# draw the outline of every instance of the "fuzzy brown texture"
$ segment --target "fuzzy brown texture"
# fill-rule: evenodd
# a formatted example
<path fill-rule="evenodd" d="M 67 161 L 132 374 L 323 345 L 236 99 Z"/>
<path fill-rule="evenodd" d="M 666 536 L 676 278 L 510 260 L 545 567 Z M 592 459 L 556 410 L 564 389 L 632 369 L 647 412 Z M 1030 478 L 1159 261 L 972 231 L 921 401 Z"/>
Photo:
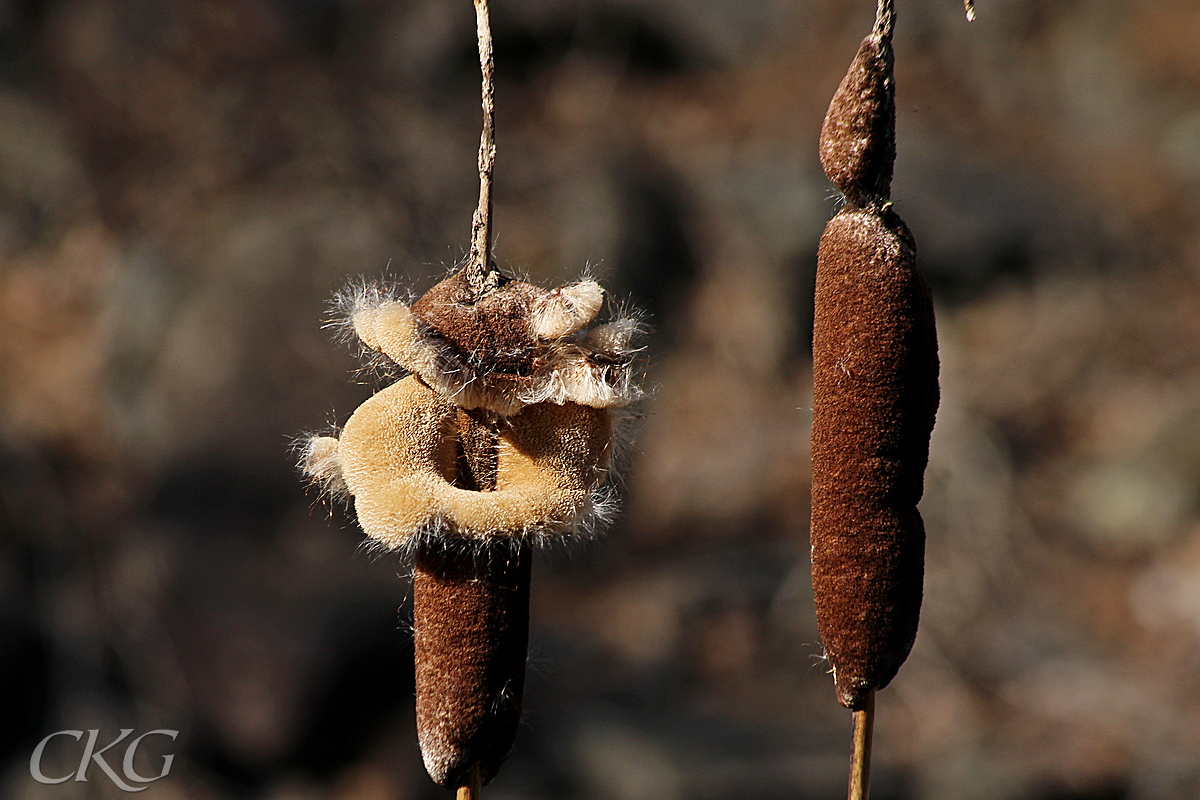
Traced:
<path fill-rule="evenodd" d="M 486 553 L 465 556 L 442 548 L 442 543 L 430 543 L 417 550 L 413 579 L 417 735 L 426 768 L 433 781 L 449 789 L 459 785 L 472 765 L 479 764 L 484 782 L 490 781 L 513 746 L 520 718 L 528 640 L 529 593 L 532 558 L 530 546 L 493 544 Z"/>
<path fill-rule="evenodd" d="M 890 36 L 876 32 L 865 38 L 832 100 L 823 123 L 819 143 L 820 161 L 827 176 L 852 205 L 862 208 L 881 208 L 889 198 L 895 158 L 895 112 L 893 66 L 894 59 Z"/>
<path fill-rule="evenodd" d="M 482 409 L 468 410 L 460 408 L 457 413 L 458 440 L 455 485 L 460 488 L 472 491 L 495 491 L 498 469 L 498 435 L 494 415 Z"/>
<path fill-rule="evenodd" d="M 462 270 L 431 288 L 411 309 L 385 292 L 365 287 L 344 297 L 350 326 L 366 346 L 421 377 L 426 384 L 460 408 L 483 408 L 507 417 L 535 403 L 577 403 L 596 408 L 624 407 L 640 398 L 641 392 L 634 379 L 631 363 L 638 349 L 632 342 L 642 328 L 636 319 L 625 317 L 589 328 L 604 303 L 604 290 L 595 282 L 586 280 L 549 291 L 490 272 L 493 282 L 479 292 L 469 280 L 470 270 Z"/>
<path fill-rule="evenodd" d="M 520 718 L 528 638 L 531 549 L 527 544 L 491 543 L 483 547 L 457 548 L 445 541 L 424 541 L 415 554 L 413 580 L 417 732 L 425 766 L 432 779 L 445 788 L 461 786 L 472 766 L 478 765 L 485 783 L 494 776 L 515 741 Z M 458 486 L 485 494 L 496 488 L 498 433 L 485 412 L 458 411 Z"/>
<path fill-rule="evenodd" d="M 811 531 L 813 584 L 819 631 L 833 669 L 839 702 L 848 707 L 859 709 L 870 691 L 886 687 L 908 655 L 916 635 L 922 596 L 924 527 L 916 505 L 922 496 L 929 441 L 939 399 L 937 342 L 930 289 L 916 269 L 914 240 L 905 225 L 889 208 L 880 214 L 846 207 L 828 223 L 819 245 L 813 344 L 812 517 Z"/>
<path fill-rule="evenodd" d="M 526 282 L 503 278 L 496 289 L 477 294 L 468 279 L 469 270 L 460 270 L 432 287 L 412 306 L 413 315 L 428 325 L 465 362 L 480 373 L 519 377 L 528 375 L 533 371 L 537 345 L 528 322 L 530 311 L 535 299 L 544 294 L 544 290 Z"/>

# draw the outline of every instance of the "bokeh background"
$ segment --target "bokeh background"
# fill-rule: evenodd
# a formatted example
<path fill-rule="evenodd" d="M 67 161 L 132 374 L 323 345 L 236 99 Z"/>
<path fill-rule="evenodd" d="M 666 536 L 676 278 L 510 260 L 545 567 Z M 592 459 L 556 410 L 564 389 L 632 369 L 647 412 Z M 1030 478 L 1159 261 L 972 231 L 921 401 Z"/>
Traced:
<path fill-rule="evenodd" d="M 349 351 L 321 327 L 331 295 L 357 275 L 425 289 L 465 254 L 477 188 L 478 82 L 471 4 L 465 0 L 5 0 L 0 18 L 0 795 L 23 800 L 124 797 L 93 767 L 89 781 L 42 787 L 27 772 L 32 746 L 56 729 L 180 729 L 173 772 L 141 795 L 147 799 L 396 800 L 445 797 L 425 776 L 416 751 L 406 566 L 366 551 L 351 515 L 305 491 L 288 448 L 292 436 L 342 421 L 371 393 Z M 877 800 L 1182 800 L 1200 797 L 1200 9 L 1194 0 L 979 0 L 979 21 L 967 24 L 959 0 L 900 0 L 897 39 L 899 158 L 893 196 L 915 234 L 939 310 L 943 397 L 926 481 L 927 579 L 921 634 L 905 668 L 879 699 L 874 787 Z M 620 519 L 602 540 L 541 557 L 535 571 L 526 715 L 517 747 L 486 797 L 615 800 L 842 798 L 851 718 L 835 701 L 813 618 L 808 556 L 811 301 L 817 239 L 837 202 L 816 161 L 816 139 L 826 104 L 874 14 L 869 0 L 492 0 L 498 76 L 497 259 L 547 285 L 590 273 L 653 319 L 645 363 L 647 386 Z M 66 775 L 78 751 L 61 746 L 46 771 Z"/>

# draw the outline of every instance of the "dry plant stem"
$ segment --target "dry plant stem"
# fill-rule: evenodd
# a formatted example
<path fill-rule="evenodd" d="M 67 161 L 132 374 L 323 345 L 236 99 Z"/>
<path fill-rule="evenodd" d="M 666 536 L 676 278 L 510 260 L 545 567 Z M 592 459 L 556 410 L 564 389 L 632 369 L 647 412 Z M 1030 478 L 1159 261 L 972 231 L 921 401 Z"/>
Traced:
<path fill-rule="evenodd" d="M 895 22 L 894 0 L 878 0 L 876 18 L 872 33 L 881 39 L 891 40 Z"/>
<path fill-rule="evenodd" d="M 875 704 L 875 693 L 871 692 L 865 700 L 862 708 L 853 712 L 853 752 L 850 770 L 848 800 L 867 800 L 869 793 L 870 765 Z"/>
<path fill-rule="evenodd" d="M 476 295 L 481 295 L 498 285 L 500 275 L 493 265 L 491 257 L 492 233 L 492 185 L 496 151 L 494 125 L 494 70 L 493 49 L 487 0 L 474 0 L 477 23 L 477 36 L 481 75 L 481 87 L 483 122 L 478 160 L 480 183 L 480 194 L 472 225 L 472 244 L 466 268 L 468 283 Z"/>
<path fill-rule="evenodd" d="M 481 782 L 479 768 L 473 768 L 467 777 L 467 782 L 457 790 L 457 800 L 478 800 L 481 796 Z"/>

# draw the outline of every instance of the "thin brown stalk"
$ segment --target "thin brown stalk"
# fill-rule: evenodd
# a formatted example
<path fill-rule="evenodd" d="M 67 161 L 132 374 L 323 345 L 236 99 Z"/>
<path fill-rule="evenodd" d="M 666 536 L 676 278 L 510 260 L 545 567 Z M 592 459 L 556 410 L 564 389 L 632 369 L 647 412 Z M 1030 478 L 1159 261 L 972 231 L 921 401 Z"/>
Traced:
<path fill-rule="evenodd" d="M 478 800 L 481 796 L 481 772 L 478 766 L 474 766 L 465 777 L 467 782 L 458 788 L 456 800 Z"/>
<path fill-rule="evenodd" d="M 492 235 L 492 186 L 496 152 L 494 122 L 494 69 L 493 48 L 487 0 L 474 0 L 477 24 L 477 37 L 481 76 L 481 90 L 483 121 L 478 160 L 480 187 L 479 199 L 472 223 L 472 242 L 466 270 L 467 282 L 477 296 L 495 287 L 500 276 L 491 259 Z"/>
<path fill-rule="evenodd" d="M 873 691 L 866 696 L 863 707 L 853 712 L 853 752 L 850 770 L 848 800 L 867 800 L 869 796 L 870 765 L 875 705 L 875 692 Z"/>
<path fill-rule="evenodd" d="M 881 39 L 890 40 L 894 29 L 895 12 L 894 9 L 894 0 L 878 0 L 877 5 L 877 13 L 873 33 Z M 966 0 L 969 4 L 970 0 Z"/>

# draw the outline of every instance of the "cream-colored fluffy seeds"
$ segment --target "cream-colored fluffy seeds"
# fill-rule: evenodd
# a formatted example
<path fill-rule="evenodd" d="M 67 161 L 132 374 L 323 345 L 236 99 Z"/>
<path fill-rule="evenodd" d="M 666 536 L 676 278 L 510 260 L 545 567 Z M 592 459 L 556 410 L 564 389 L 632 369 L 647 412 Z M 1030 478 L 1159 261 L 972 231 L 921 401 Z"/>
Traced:
<path fill-rule="evenodd" d="M 439 526 L 468 537 L 562 533 L 573 530 L 590 509 L 592 493 L 603 480 L 607 468 L 612 426 L 608 412 L 572 404 L 532 406 L 500 423 L 496 491 L 472 492 L 452 486 L 456 462 L 456 406 L 425 387 L 417 378 L 409 376 L 368 399 L 349 420 L 336 447 L 341 477 L 354 500 L 358 519 L 366 534 L 390 549 L 403 547 L 416 533 Z M 309 449 L 329 454 L 325 444 L 313 444 Z"/>
<path fill-rule="evenodd" d="M 534 369 L 524 374 L 484 370 L 453 345 L 431 324 L 400 302 L 378 293 L 365 293 L 355 301 L 348 318 L 356 335 L 370 348 L 385 355 L 401 367 L 420 376 L 428 386 L 463 409 L 485 408 L 503 416 L 512 416 L 528 405 L 543 403 L 576 403 L 596 408 L 623 407 L 641 398 L 641 391 L 630 376 L 628 366 L 635 349 L 631 341 L 641 328 L 635 319 L 622 318 L 584 330 L 597 316 L 604 300 L 604 291 L 595 281 L 584 281 L 549 291 L 528 287 L 535 296 L 525 309 L 524 324 L 528 326 L 527 356 Z"/>
<path fill-rule="evenodd" d="M 585 333 L 581 343 L 586 348 L 592 351 L 617 356 L 625 355 L 633 351 L 632 340 L 640 331 L 640 326 L 635 319 L 623 318 L 611 322 L 599 325 Z"/>
<path fill-rule="evenodd" d="M 419 323 L 406 305 L 395 300 L 388 300 L 376 305 L 359 304 L 353 311 L 350 321 L 357 336 L 371 349 L 384 354 L 406 370 L 425 376 L 435 376 L 440 374 L 438 351 L 420 332 Z"/>
<path fill-rule="evenodd" d="M 343 495 L 346 491 L 346 487 L 342 478 L 340 460 L 338 452 L 339 440 L 332 437 L 317 436 L 309 439 L 303 451 L 302 466 L 305 473 L 327 491 L 334 495 Z"/>
<path fill-rule="evenodd" d="M 549 291 L 534 302 L 529 318 L 531 334 L 544 339 L 553 339 L 565 337 L 582 329 L 595 318 L 603 304 L 604 290 L 595 281 L 584 281 Z"/>

